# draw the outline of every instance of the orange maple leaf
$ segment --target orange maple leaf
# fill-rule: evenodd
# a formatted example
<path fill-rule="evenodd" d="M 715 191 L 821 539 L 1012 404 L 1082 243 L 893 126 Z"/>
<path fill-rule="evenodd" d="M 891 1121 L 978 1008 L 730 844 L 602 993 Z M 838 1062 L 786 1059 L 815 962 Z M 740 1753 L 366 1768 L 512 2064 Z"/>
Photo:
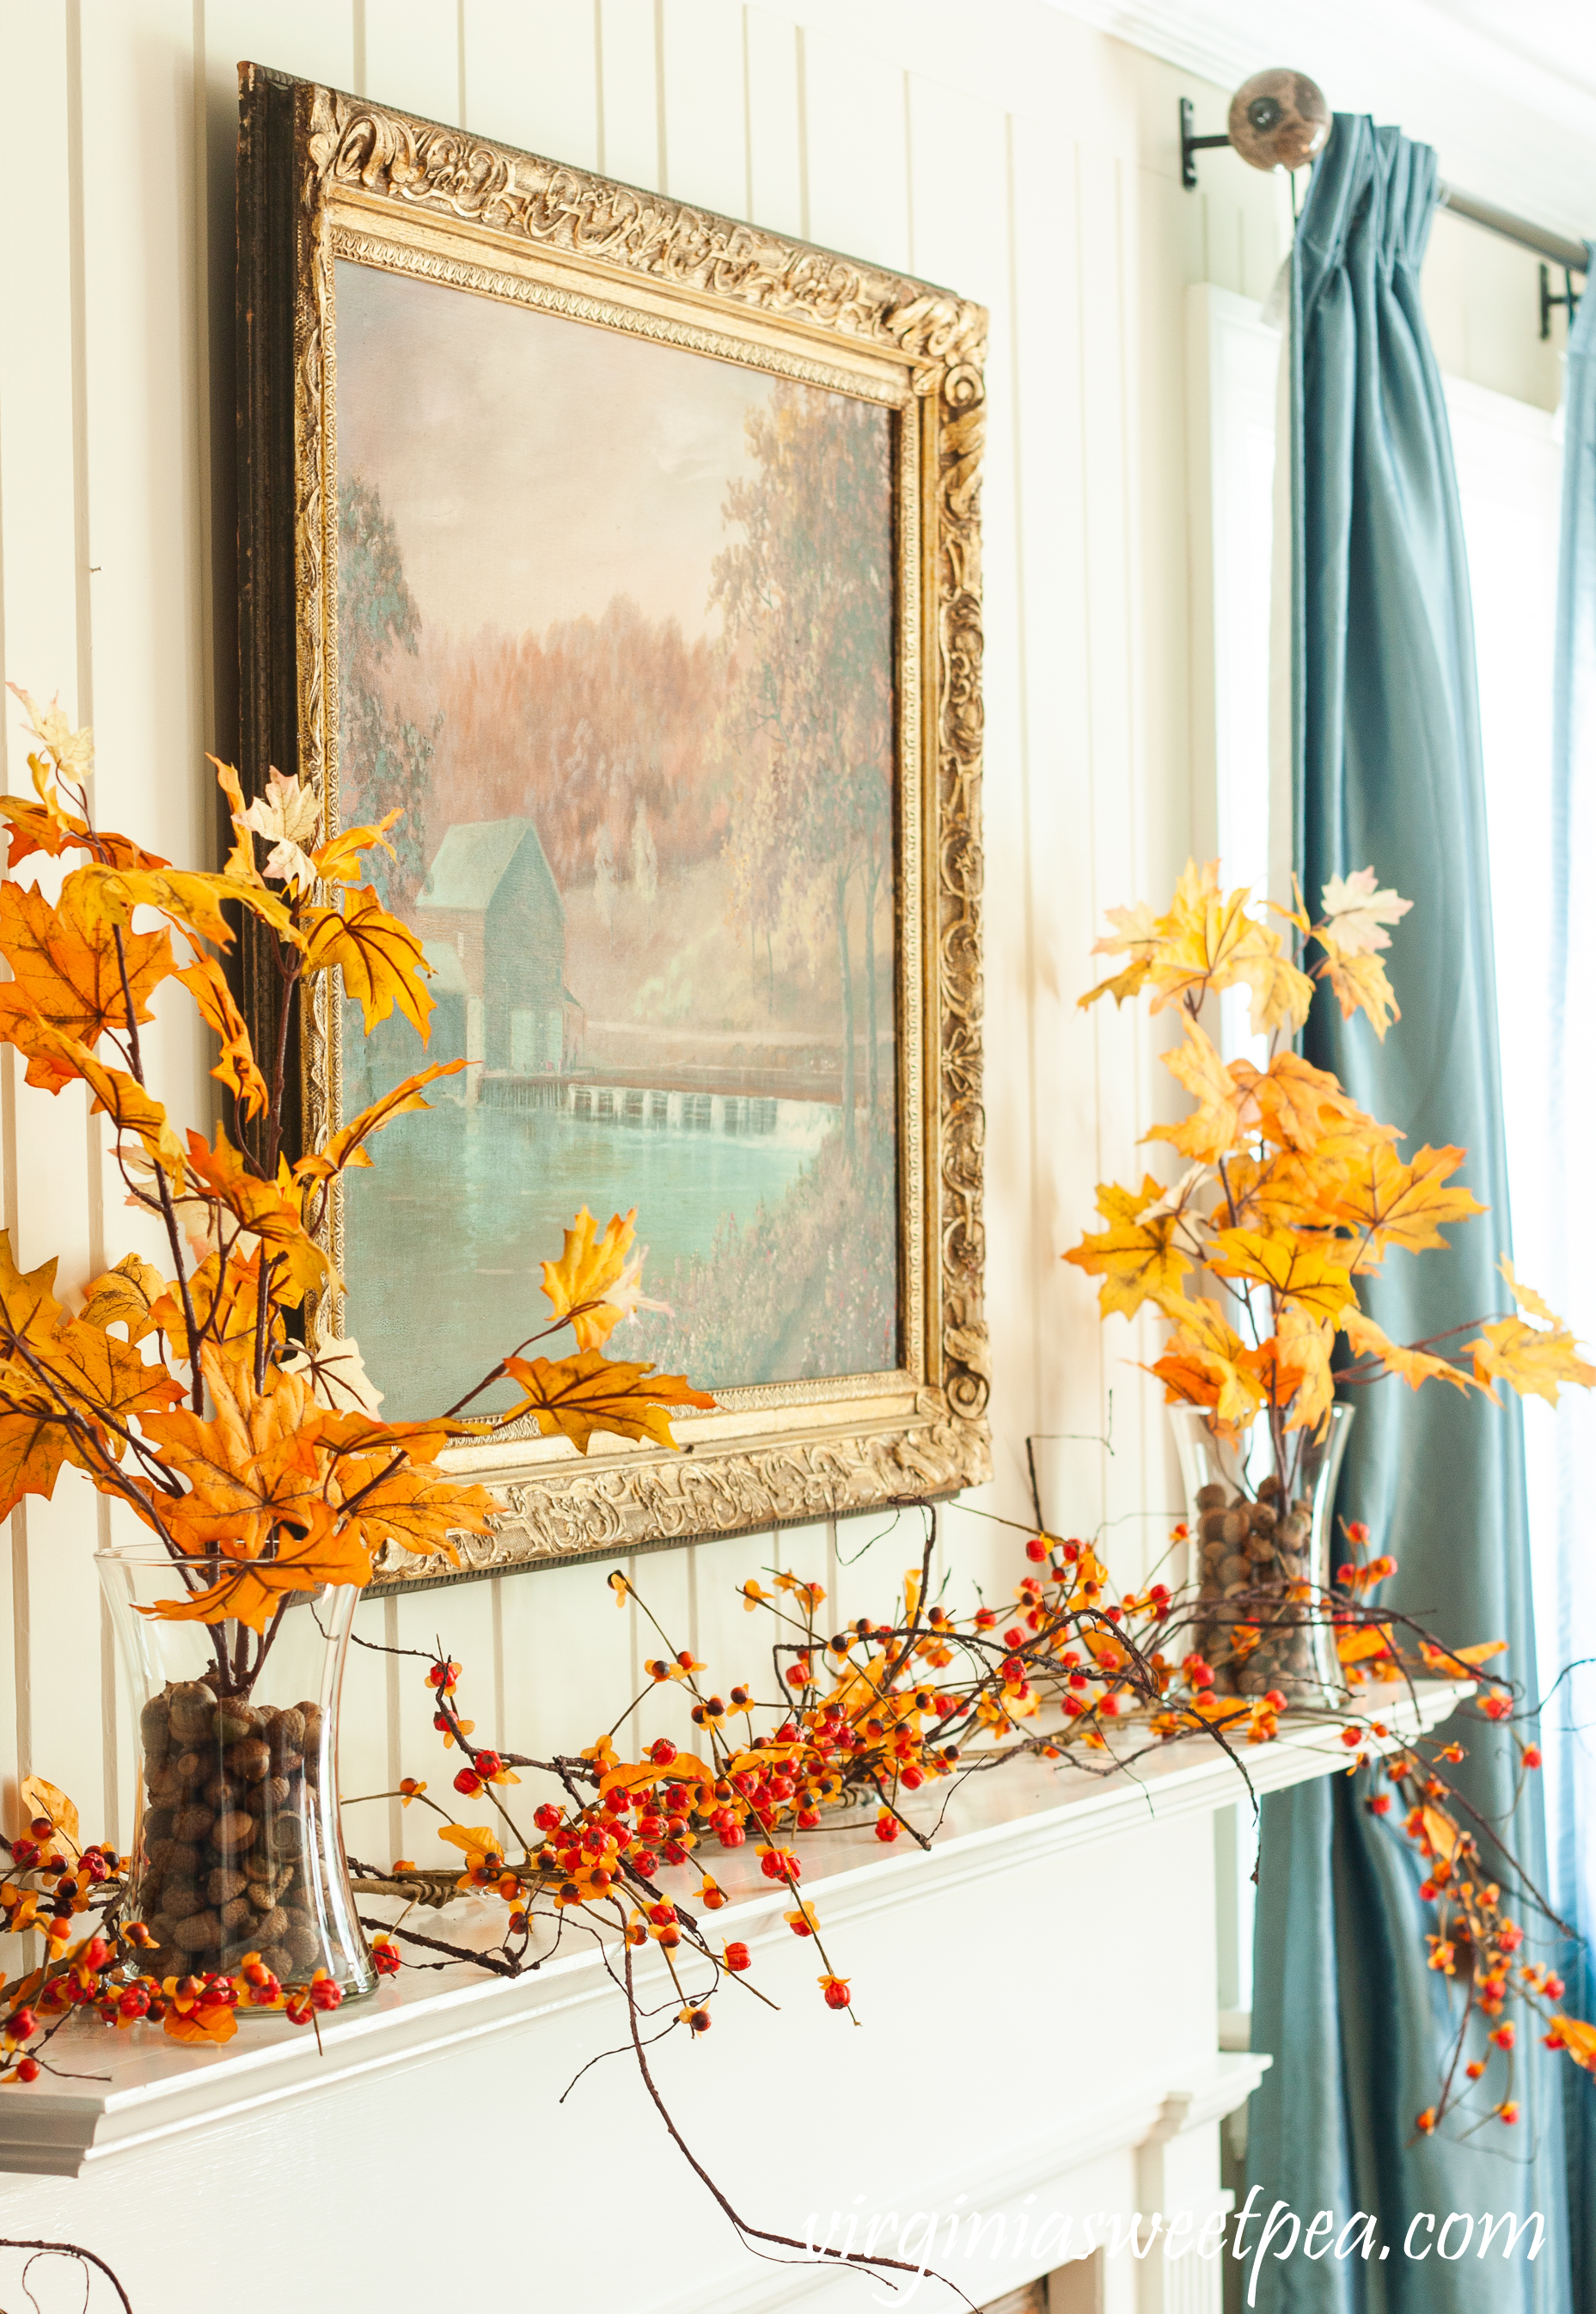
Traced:
<path fill-rule="evenodd" d="M 371 1579 L 371 1561 L 355 1524 L 341 1523 L 331 1504 L 313 1499 L 304 1504 L 302 1530 L 278 1524 L 268 1552 L 226 1564 L 208 1588 L 184 1598 L 162 1600 L 138 1612 L 167 1621 L 195 1621 L 211 1623 L 234 1619 L 260 1633 L 292 1593 L 344 1585 L 362 1586 Z"/>
<path fill-rule="evenodd" d="M 281 1297 L 295 1304 L 331 1279 L 329 1259 L 304 1228 L 299 1190 L 284 1165 L 275 1183 L 251 1172 L 243 1156 L 229 1144 L 225 1129 L 219 1128 L 214 1148 L 192 1129 L 188 1134 L 189 1162 L 195 1179 L 250 1232 L 260 1239 L 278 1262 L 278 1277 L 287 1287 Z"/>
<path fill-rule="evenodd" d="M 395 1452 L 374 1477 L 357 1485 L 355 1475 L 340 1465 L 339 1482 L 348 1502 L 345 1515 L 360 1530 L 366 1547 L 374 1550 L 390 1541 L 410 1553 L 459 1558 L 452 1538 L 460 1532 L 487 1532 L 502 1509 L 486 1488 L 463 1482 L 430 1462 L 407 1461 L 397 1444 Z"/>
<path fill-rule="evenodd" d="M 264 1391 L 255 1389 L 249 1356 L 207 1344 L 200 1352 L 200 1366 L 215 1411 L 209 1420 L 183 1407 L 143 1418 L 144 1432 L 159 1446 L 166 1471 L 184 1482 L 190 1491 L 175 1498 L 146 1483 L 141 1489 L 180 1548 L 195 1554 L 215 1550 L 242 1560 L 259 1554 L 279 1521 L 307 1522 L 315 1501 L 324 1496 L 325 1469 L 316 1451 L 327 1417 L 304 1381 L 270 1367 Z"/>
<path fill-rule="evenodd" d="M 499 1420 L 500 1426 L 531 1414 L 544 1435 L 564 1435 L 585 1454 L 594 1433 L 602 1431 L 675 1449 L 667 1409 L 685 1407 L 713 1409 L 714 1398 L 692 1388 L 684 1377 L 656 1373 L 647 1365 L 609 1360 L 598 1350 L 584 1350 L 560 1360 L 507 1358 L 504 1370 L 524 1387 L 525 1397 Z"/>
<path fill-rule="evenodd" d="M 167 932 L 123 933 L 123 958 L 119 958 L 113 930 L 87 917 L 78 885 L 79 870 L 65 880 L 58 904 L 52 907 L 36 886 L 25 888 L 10 881 L 0 884 L 0 949 L 13 968 L 13 983 L 0 993 L 0 1035 L 27 1049 L 27 1016 L 40 1018 L 71 1038 L 92 1047 L 107 1029 L 125 1033 L 129 1021 L 123 984 L 124 961 L 136 1022 L 153 1019 L 147 998 L 175 965 Z M 29 1082 L 58 1091 L 53 1070 L 41 1078 L 31 1062 Z M 22 1033 L 10 1034 L 14 1022 Z"/>
<path fill-rule="evenodd" d="M 81 1322 L 105 1329 L 119 1322 L 128 1325 L 128 1340 L 134 1344 L 156 1329 L 159 1321 L 153 1316 L 154 1305 L 166 1291 L 165 1282 L 154 1267 L 135 1252 L 90 1283 L 86 1289 Z"/>
<path fill-rule="evenodd" d="M 219 965 L 209 956 L 203 956 L 174 976 L 188 987 L 202 1017 L 220 1039 L 221 1054 L 209 1073 L 234 1092 L 248 1116 L 262 1115 L 269 1106 L 270 1091 L 257 1064 L 248 1029 Z"/>

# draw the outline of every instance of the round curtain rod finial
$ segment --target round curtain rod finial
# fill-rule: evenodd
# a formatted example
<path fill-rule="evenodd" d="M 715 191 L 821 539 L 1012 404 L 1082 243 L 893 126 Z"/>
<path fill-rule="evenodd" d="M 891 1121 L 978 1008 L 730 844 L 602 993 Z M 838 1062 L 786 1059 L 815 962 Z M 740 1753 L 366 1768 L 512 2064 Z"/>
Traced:
<path fill-rule="evenodd" d="M 1268 172 L 1281 167 L 1292 172 L 1311 162 L 1327 144 L 1331 126 L 1331 111 L 1322 91 L 1309 76 L 1286 67 L 1256 73 L 1236 91 L 1230 107 L 1226 134 L 1199 137 L 1194 134 L 1191 101 L 1180 100 L 1180 133 L 1183 186 L 1191 190 L 1198 185 L 1195 153 L 1229 144 L 1249 165 Z"/>

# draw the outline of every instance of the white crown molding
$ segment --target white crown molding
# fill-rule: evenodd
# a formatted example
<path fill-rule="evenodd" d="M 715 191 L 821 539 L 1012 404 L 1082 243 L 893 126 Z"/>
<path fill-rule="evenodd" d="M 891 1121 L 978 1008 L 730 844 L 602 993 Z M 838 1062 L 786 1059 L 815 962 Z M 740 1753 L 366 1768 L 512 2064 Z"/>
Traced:
<path fill-rule="evenodd" d="M 1048 0 L 1063 13 L 1227 90 L 1265 65 L 1292 65 L 1318 80 L 1336 110 L 1371 112 L 1436 147 L 1446 180 L 1565 234 L 1596 235 L 1596 86 L 1577 75 L 1577 59 L 1562 74 L 1457 17 L 1436 0 Z M 1218 117 L 1198 122 L 1203 130 L 1223 127 Z"/>

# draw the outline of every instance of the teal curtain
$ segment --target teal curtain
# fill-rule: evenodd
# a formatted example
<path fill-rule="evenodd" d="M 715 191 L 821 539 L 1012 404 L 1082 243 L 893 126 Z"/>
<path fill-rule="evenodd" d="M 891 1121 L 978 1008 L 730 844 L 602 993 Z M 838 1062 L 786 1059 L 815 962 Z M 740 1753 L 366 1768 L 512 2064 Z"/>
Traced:
<path fill-rule="evenodd" d="M 1580 864 L 1596 859 L 1596 303 L 1587 269 L 1585 291 L 1569 337 L 1565 388 L 1563 499 L 1554 701 L 1550 1070 L 1546 1128 L 1551 1152 L 1551 1237 L 1564 1250 L 1556 1303 L 1582 1335 L 1596 1334 L 1596 1255 L 1585 1226 L 1586 1181 L 1596 1106 L 1585 1048 L 1592 985 L 1596 985 L 1596 925 L 1586 914 Z M 1596 1968 L 1588 1939 L 1596 1929 L 1596 1515 L 1590 1475 L 1596 1463 L 1596 1405 L 1568 1392 L 1558 1410 L 1556 1515 L 1549 1536 L 1538 1538 L 1538 1624 L 1554 1665 L 1577 1666 L 1557 1687 L 1541 1722 L 1552 1845 L 1552 1892 L 1558 1910 L 1588 1940 L 1572 1945 L 1564 1963 L 1569 2007 L 1581 2018 L 1596 2018 Z M 1574 2306 L 1596 2307 L 1596 2081 L 1570 2066 L 1565 2077 Z"/>
<path fill-rule="evenodd" d="M 1360 1299 L 1395 1339 L 1424 1338 L 1503 1308 L 1495 1262 L 1509 1242 L 1484 801 L 1469 591 L 1444 398 L 1422 309 L 1418 278 L 1437 198 L 1434 154 L 1360 116 L 1337 116 L 1300 220 L 1292 272 L 1296 861 L 1312 905 L 1327 879 L 1371 865 L 1414 903 L 1387 960 L 1403 1014 L 1381 1044 L 1320 993 L 1305 1031 L 1304 1050 L 1416 1147 L 1452 1142 L 1469 1151 L 1464 1177 L 1492 1214 L 1457 1231 L 1450 1254 L 1392 1255 Z M 1364 1810 L 1365 1779 L 1337 1776 L 1264 1801 L 1256 1937 L 1253 2045 L 1275 2056 L 1248 2120 L 1248 2174 L 1258 2208 L 1374 2215 L 1388 2257 L 1266 2261 L 1255 2302 L 1279 2314 L 1568 2314 L 1560 2083 L 1532 2034 L 1520 2036 L 1517 2130 L 1492 2124 L 1466 2142 L 1415 2139 L 1414 2117 L 1434 2099 L 1448 2025 L 1447 1987 L 1427 1966 L 1416 1854 L 1395 1829 Z M 1517 1677 L 1535 1681 L 1520 1412 L 1389 1382 L 1362 1391 L 1337 1499 L 1341 1516 L 1363 1519 L 1400 1563 L 1390 1595 L 1455 1644 L 1505 1636 Z M 1537 2259 L 1408 2260 L 1401 2247 L 1415 2212 L 1542 2212 L 1548 2239 Z M 1475 1805 L 1499 1818 L 1512 1803 L 1511 1747 L 1469 1714 L 1468 1775 Z M 1545 1857 L 1538 1796 L 1519 1807 L 1514 1844 L 1539 1876 Z"/>

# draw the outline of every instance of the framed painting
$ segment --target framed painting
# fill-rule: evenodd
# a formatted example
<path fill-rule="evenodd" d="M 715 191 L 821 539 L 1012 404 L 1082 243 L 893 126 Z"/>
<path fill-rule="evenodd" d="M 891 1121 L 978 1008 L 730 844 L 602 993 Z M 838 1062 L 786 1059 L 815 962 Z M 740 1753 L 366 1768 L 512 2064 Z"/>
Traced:
<path fill-rule="evenodd" d="M 435 1003 L 428 1052 L 402 1018 L 349 1034 L 337 986 L 281 1023 L 272 979 L 241 958 L 247 1008 L 268 1050 L 281 1027 L 298 1057 L 298 1140 L 306 1148 L 428 1059 L 463 1059 L 428 1111 L 398 1120 L 328 1221 L 342 1294 L 314 1308 L 313 1329 L 354 1335 L 391 1418 L 448 1405 L 480 1372 L 484 1348 L 522 1340 L 537 1324 L 539 1267 L 578 1208 L 637 1214 L 649 1299 L 610 1348 L 691 1375 L 719 1404 L 677 1425 L 684 1453 L 515 1437 L 459 1453 L 505 1504 L 497 1532 L 466 1547 L 468 1571 L 672 1542 L 948 1494 L 988 1474 L 982 1271 L 979 987 L 980 571 L 977 521 L 985 314 L 951 293 L 249 65 L 241 68 L 239 233 L 241 771 L 254 793 L 275 764 L 314 784 L 331 833 L 403 809 L 373 882 L 423 942 Z"/>

